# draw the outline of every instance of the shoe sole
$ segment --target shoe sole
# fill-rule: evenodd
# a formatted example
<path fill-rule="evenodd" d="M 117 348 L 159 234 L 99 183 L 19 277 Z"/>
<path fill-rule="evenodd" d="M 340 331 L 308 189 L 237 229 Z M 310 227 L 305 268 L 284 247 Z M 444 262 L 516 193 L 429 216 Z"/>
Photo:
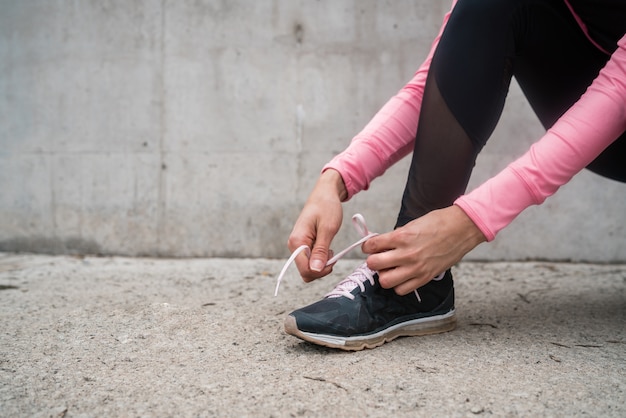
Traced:
<path fill-rule="evenodd" d="M 350 351 L 358 351 L 368 348 L 373 348 L 378 347 L 399 337 L 418 336 L 422 336 L 446 332 L 454 330 L 456 326 L 456 318 L 455 311 L 452 310 L 445 314 L 413 320 L 401 323 L 385 329 L 374 334 L 360 336 L 344 337 L 300 331 L 297 325 L 296 318 L 290 315 L 285 320 L 284 326 L 287 333 L 308 342 L 327 347 Z"/>

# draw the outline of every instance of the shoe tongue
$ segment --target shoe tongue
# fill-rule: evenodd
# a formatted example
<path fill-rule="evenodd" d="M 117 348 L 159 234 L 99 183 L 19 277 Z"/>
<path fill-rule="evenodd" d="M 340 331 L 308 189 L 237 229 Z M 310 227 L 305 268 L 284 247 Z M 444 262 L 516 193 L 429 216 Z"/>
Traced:
<path fill-rule="evenodd" d="M 325 296 L 328 298 L 333 298 L 343 296 L 352 292 L 356 288 L 360 286 L 360 284 L 370 280 L 370 277 L 373 277 L 374 272 L 368 268 L 366 264 L 364 263 L 356 269 L 336 286 L 335 289 Z"/>
<path fill-rule="evenodd" d="M 334 298 L 342 296 L 342 293 L 351 293 L 354 289 L 358 287 L 358 282 L 351 278 L 349 279 L 345 279 L 337 285 L 333 291 L 327 295 L 327 298 Z"/>

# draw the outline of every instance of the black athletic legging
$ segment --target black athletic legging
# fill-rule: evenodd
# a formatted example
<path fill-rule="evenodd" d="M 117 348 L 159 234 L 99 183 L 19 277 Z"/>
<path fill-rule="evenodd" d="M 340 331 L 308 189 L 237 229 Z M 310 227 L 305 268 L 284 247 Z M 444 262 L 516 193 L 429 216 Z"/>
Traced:
<path fill-rule="evenodd" d="M 452 12 L 435 53 L 427 79 L 411 165 L 396 226 L 401 226 L 433 210 L 451 205 L 456 198 L 464 193 L 477 155 L 492 133 L 501 115 L 512 75 L 516 79 L 533 109 L 546 129 L 553 125 L 560 116 L 579 99 L 609 59 L 608 55 L 599 50 L 585 37 L 563 0 L 460 0 Z M 594 172 L 619 181 L 626 181 L 626 134 L 624 134 L 587 167 Z M 613 1 L 618 9 L 610 11 L 612 21 L 626 24 L 626 4 Z M 615 19 L 613 13 L 622 13 L 625 19 Z M 624 34 L 624 27 L 608 32 Z M 618 39 L 613 39 L 613 49 L 616 44 Z"/>

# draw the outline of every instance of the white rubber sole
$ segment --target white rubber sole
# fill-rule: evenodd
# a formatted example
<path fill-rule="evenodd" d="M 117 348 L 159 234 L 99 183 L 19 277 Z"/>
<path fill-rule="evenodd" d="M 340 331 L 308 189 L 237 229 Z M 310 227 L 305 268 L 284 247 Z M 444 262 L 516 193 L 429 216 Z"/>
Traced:
<path fill-rule="evenodd" d="M 456 318 L 455 311 L 452 310 L 445 314 L 404 322 L 367 336 L 342 337 L 322 334 L 318 334 L 300 331 L 297 326 L 295 317 L 289 315 L 285 320 L 284 326 L 287 333 L 308 342 L 327 347 L 336 348 L 348 351 L 358 351 L 368 348 L 374 348 L 391 341 L 399 337 L 410 336 L 420 336 L 447 332 L 456 328 Z"/>

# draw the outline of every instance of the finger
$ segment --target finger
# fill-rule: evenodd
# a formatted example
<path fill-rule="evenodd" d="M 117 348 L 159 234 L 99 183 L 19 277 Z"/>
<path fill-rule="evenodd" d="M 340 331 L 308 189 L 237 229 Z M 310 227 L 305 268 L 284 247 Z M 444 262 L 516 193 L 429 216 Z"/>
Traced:
<path fill-rule="evenodd" d="M 406 276 L 406 269 L 399 268 L 395 269 L 387 270 L 379 273 L 379 281 L 382 287 L 388 289 L 393 288 L 396 293 L 401 296 L 408 294 L 428 283 L 432 278 L 428 276 L 420 277 L 414 277 Z"/>
<path fill-rule="evenodd" d="M 419 293 L 419 288 L 427 284 L 432 279 L 428 278 L 412 278 L 393 288 L 397 295 L 403 296 L 409 294 L 417 289 Z"/>
<path fill-rule="evenodd" d="M 322 262 L 322 268 L 318 270 L 313 270 L 310 265 L 312 257 L 308 257 L 305 253 L 298 255 L 294 261 L 301 276 L 305 282 L 309 282 L 327 275 L 332 272 L 332 266 L 326 266 L 326 261 L 328 257 L 332 257 L 332 250 L 328 249 L 330 240 L 335 235 L 331 232 L 324 233 L 323 229 L 318 228 L 313 224 L 298 221 L 289 237 L 287 245 L 292 253 L 301 246 L 305 245 L 312 249 L 310 254 Z M 330 236 L 331 238 L 324 238 Z"/>
<path fill-rule="evenodd" d="M 397 249 L 393 249 L 387 251 L 371 254 L 366 259 L 368 267 L 373 270 L 378 271 L 389 270 L 404 266 L 411 264 L 411 260 L 407 259 L 405 253 Z"/>
<path fill-rule="evenodd" d="M 332 272 L 332 266 L 330 266 L 325 268 L 320 272 L 312 272 L 306 276 L 302 275 L 302 278 L 305 283 L 309 283 L 313 281 L 321 278 L 326 276 Z"/>
<path fill-rule="evenodd" d="M 309 269 L 314 272 L 323 272 L 326 268 L 326 264 L 331 256 L 330 244 L 335 234 L 330 228 L 319 226 L 317 232 L 317 236 L 311 254 L 309 261 Z"/>
<path fill-rule="evenodd" d="M 371 238 L 366 241 L 362 246 L 362 251 L 367 254 L 375 254 L 394 249 L 395 247 L 393 240 L 393 231 L 388 233 L 378 235 Z"/>
<path fill-rule="evenodd" d="M 379 275 L 379 281 L 382 287 L 388 289 L 394 288 L 402 284 L 406 281 L 414 277 L 413 274 L 405 267 L 401 266 L 394 268 L 381 270 L 377 270 Z"/>
<path fill-rule="evenodd" d="M 304 252 L 303 254 L 298 255 L 294 261 L 298 270 L 300 275 L 304 282 L 310 282 L 325 276 L 332 272 L 332 266 L 327 266 L 321 272 L 312 271 L 309 266 L 309 259 Z"/>

